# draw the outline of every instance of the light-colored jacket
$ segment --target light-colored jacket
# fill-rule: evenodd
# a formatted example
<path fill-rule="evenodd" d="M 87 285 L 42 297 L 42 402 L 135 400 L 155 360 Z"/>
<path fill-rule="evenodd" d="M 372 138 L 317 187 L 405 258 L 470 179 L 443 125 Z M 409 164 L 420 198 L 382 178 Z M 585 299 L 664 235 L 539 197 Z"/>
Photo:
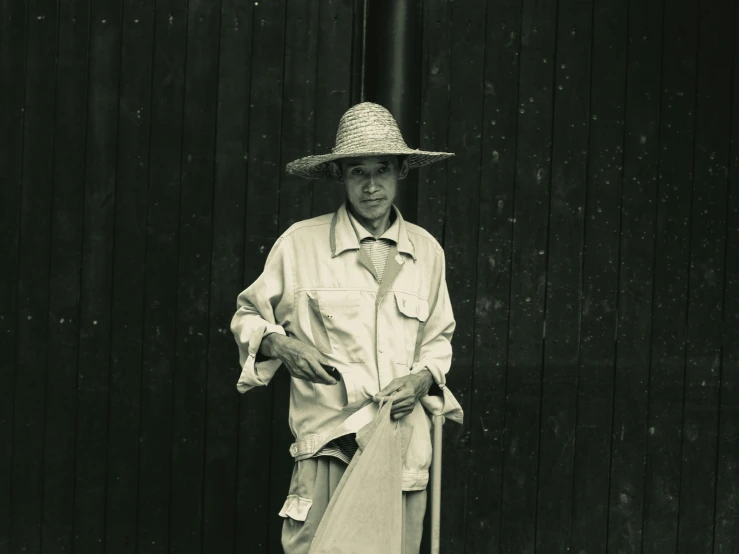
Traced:
<path fill-rule="evenodd" d="M 426 487 L 432 454 L 427 411 L 461 423 L 463 410 L 445 386 L 452 356 L 451 339 L 455 324 L 445 278 L 445 260 L 443 250 L 431 235 L 418 226 L 405 222 L 397 209 L 393 207 L 400 224 L 398 243 L 390 248 L 381 284 L 377 280 L 369 255 L 361 247 L 344 204 L 337 212 L 294 224 L 275 242 L 260 278 L 239 295 L 231 327 L 239 348 L 242 371 L 237 387 L 240 392 L 268 384 L 281 362 L 275 358 L 255 363 L 262 337 L 273 332 L 287 335 L 318 348 L 342 374 L 341 383 L 332 387 L 291 378 L 289 425 L 296 440 L 289 450 L 296 461 L 312 456 L 331 440 L 342 434 L 355 432 L 374 417 L 378 408 L 371 398 L 394 379 L 428 369 L 442 393 L 426 396 L 411 414 L 399 421 L 414 428 L 403 469 L 403 490 L 421 490 Z"/>

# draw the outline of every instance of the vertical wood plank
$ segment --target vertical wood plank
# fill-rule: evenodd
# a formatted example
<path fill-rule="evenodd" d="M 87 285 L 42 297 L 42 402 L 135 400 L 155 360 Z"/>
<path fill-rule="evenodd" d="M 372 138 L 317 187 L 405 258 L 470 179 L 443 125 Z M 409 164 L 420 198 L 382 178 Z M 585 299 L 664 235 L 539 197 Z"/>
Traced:
<path fill-rule="evenodd" d="M 550 188 L 550 169 L 552 138 L 552 121 L 556 28 L 556 1 L 540 3 L 527 1 L 523 3 L 521 36 L 522 44 L 519 78 L 517 150 L 509 325 L 508 368 L 506 396 L 506 430 L 502 495 L 501 552 L 535 551 L 537 471 L 539 443 L 541 376 L 543 354 L 544 312 L 546 276 L 546 253 Z"/>
<path fill-rule="evenodd" d="M 241 291 L 244 245 L 244 208 L 246 185 L 246 137 L 249 126 L 248 92 L 252 76 L 249 70 L 253 3 L 240 0 L 224 0 L 221 6 L 220 18 L 221 22 L 218 69 L 218 100 L 215 145 L 215 173 L 213 211 L 213 248 L 211 260 L 207 400 L 207 431 L 204 493 L 203 552 L 235 552 L 237 526 L 245 524 L 237 519 L 236 500 L 238 440 L 238 394 L 235 387 L 239 374 L 238 363 L 234 363 L 234 341 L 229 329 L 235 297 Z"/>
<path fill-rule="evenodd" d="M 731 119 L 725 115 L 731 113 L 732 28 L 733 2 L 726 0 L 699 4 L 698 69 L 691 225 L 688 312 L 688 335 L 685 385 L 678 546 L 678 553 L 713 552 L 716 484 L 716 457 L 718 446 L 718 428 L 720 389 L 721 334 L 723 301 L 727 176 L 730 155 Z"/>
<path fill-rule="evenodd" d="M 727 193 L 727 218 L 724 263 L 726 264 L 723 287 L 724 292 L 720 386 L 717 474 L 714 554 L 727 554 L 739 550 L 739 527 L 735 524 L 739 517 L 739 481 L 736 476 L 739 465 L 739 381 L 739 104 L 735 93 L 739 90 L 739 43 L 736 39 L 736 34 L 739 29 L 739 12 L 735 5 L 732 19 L 734 40 L 733 49 L 733 80 L 731 84 L 732 109 L 728 188 Z"/>
<path fill-rule="evenodd" d="M 12 453 L 12 485 L 9 550 L 40 553 L 43 495 L 43 472 L 45 377 L 48 354 L 48 331 L 47 327 L 49 258 L 54 142 L 54 122 L 56 73 L 55 69 L 57 22 L 57 7 L 55 1 L 39 0 L 28 4 L 28 17 L 22 152 L 22 175 L 20 197 L 20 215 L 17 299 L 17 360 L 15 369 Z"/>
<path fill-rule="evenodd" d="M 94 553 L 103 551 L 105 530 L 106 447 L 108 432 L 112 269 L 114 237 L 114 218 L 118 115 L 121 20 L 121 1 L 110 0 L 91 3 L 91 26 L 86 150 L 80 309 L 77 408 L 74 522 L 74 547 L 76 551 Z"/>
<path fill-rule="evenodd" d="M 207 370 L 212 237 L 214 154 L 215 145 L 218 71 L 218 48 L 220 21 L 220 2 L 211 3 L 191 1 L 188 5 L 185 87 L 180 200 L 176 352 L 175 359 L 172 454 L 170 548 L 176 552 L 201 552 L 203 547 L 203 487 L 206 438 L 207 388 Z"/>
<path fill-rule="evenodd" d="M 173 381 L 176 348 L 177 276 L 180 208 L 179 207 L 181 171 L 187 15 L 187 5 L 177 0 L 157 1 L 154 25 L 153 74 L 151 97 L 151 131 L 149 161 L 149 184 L 147 189 L 145 299 L 146 305 L 142 364 L 139 481 L 137 548 L 139 554 L 162 554 L 170 552 L 169 537 L 173 408 Z"/>
<path fill-rule="evenodd" d="M 121 54 L 121 76 L 119 105 L 115 208 L 115 248 L 113 256 L 110 381 L 107 463 L 105 553 L 121 553 L 134 552 L 136 547 L 138 494 L 138 469 L 142 347 L 145 305 L 143 299 L 146 251 L 146 212 L 149 151 L 154 12 L 149 3 L 141 0 L 126 0 L 122 7 Z"/>
<path fill-rule="evenodd" d="M 505 432 L 505 403 L 512 234 L 516 159 L 518 82 L 522 1 L 515 0 L 488 6 L 485 49 L 484 101 L 477 266 L 473 378 L 470 396 L 470 459 L 468 469 L 465 538 L 465 552 L 497 552 L 500 534 L 503 443 Z"/>
<path fill-rule="evenodd" d="M 72 552 L 73 538 L 75 447 L 75 424 L 78 358 L 80 283 L 86 138 L 87 74 L 89 35 L 89 0 L 65 0 L 59 3 L 58 49 L 53 180 L 54 184 L 51 227 L 48 330 L 49 334 L 49 352 L 54 356 L 46 375 L 47 396 L 45 405 L 44 478 L 42 552 Z"/>
<path fill-rule="evenodd" d="M 552 139 L 551 188 L 546 266 L 545 332 L 537 502 L 536 549 L 541 552 L 569 552 L 570 539 L 576 422 L 578 366 L 580 339 L 584 211 L 586 200 L 588 141 L 590 110 L 592 3 L 559 1 L 558 5 L 553 132 Z M 532 97 L 525 109 L 533 108 Z"/>
<path fill-rule="evenodd" d="M 3 131 L 6 143 L 0 150 L 0 173 L 4 179 L 4 186 L 0 187 L 0 253 L 5 261 L 3 270 L 0 274 L 0 372 L 0 523 L 0 551 L 9 552 L 9 541 L 11 513 L 13 423 L 15 365 L 17 360 L 16 341 L 18 273 L 22 170 L 21 162 L 22 158 L 25 76 L 26 12 L 25 2 L 16 0 L 0 0 L 0 82 L 4 83 L 0 90 L 0 127 Z"/>
<path fill-rule="evenodd" d="M 474 358 L 474 333 L 480 182 L 482 120 L 483 116 L 483 82 L 485 67 L 486 6 L 483 2 L 463 1 L 451 5 L 452 33 L 449 120 L 449 148 L 457 155 L 449 161 L 449 179 L 446 192 L 446 217 L 443 237 L 446 260 L 446 278 L 457 324 L 453 340 L 453 358 L 448 383 L 466 414 L 464 425 L 446 425 L 444 431 L 443 467 L 459 469 L 442 473 L 442 484 L 445 510 L 444 527 L 441 539 L 441 551 L 464 551 L 466 503 L 466 483 L 471 420 L 475 417 L 470 411 L 470 395 Z"/>
<path fill-rule="evenodd" d="M 649 377 L 649 415 L 647 439 L 647 460 L 644 496 L 643 552 L 656 554 L 677 551 L 678 507 L 680 492 L 680 465 L 682 430 L 689 250 L 689 226 L 691 199 L 696 73 L 696 3 L 691 0 L 667 0 L 664 6 L 660 123 L 659 190 L 655 252 L 651 352 L 651 367 Z"/>
<path fill-rule="evenodd" d="M 251 69 L 253 77 L 249 95 L 250 115 L 248 137 L 248 156 L 243 289 L 247 287 L 261 274 L 267 256 L 279 233 L 278 221 L 280 175 L 284 170 L 280 165 L 285 30 L 286 2 L 282 1 L 263 3 L 253 6 Z M 284 492 L 285 483 L 274 483 L 271 468 L 256 452 L 272 452 L 273 388 L 250 391 L 240 399 L 239 425 L 238 509 L 240 525 L 238 532 L 237 551 L 251 551 L 257 553 L 278 551 L 280 536 L 276 535 L 279 506 L 274 506 L 275 487 Z"/>
<path fill-rule="evenodd" d="M 316 154 L 329 153 L 334 146 L 337 128 L 341 115 L 350 107 L 351 91 L 351 56 L 353 5 L 352 0 L 325 0 L 320 3 L 318 46 L 317 56 L 319 61 L 317 69 L 315 97 L 316 109 L 314 149 Z M 341 204 L 345 196 L 343 185 L 331 179 L 313 181 L 313 194 L 312 215 L 316 216 L 335 211 Z"/>
<path fill-rule="evenodd" d="M 659 78 L 661 63 L 662 24 L 659 4 L 636 3 L 629 9 L 629 63 L 627 71 L 626 108 L 621 216 L 621 233 L 619 266 L 618 339 L 614 398 L 608 547 L 614 551 L 637 552 L 641 550 L 648 394 L 651 341 L 654 246 L 659 152 Z"/>
<path fill-rule="evenodd" d="M 281 177 L 280 186 L 279 210 L 280 216 L 279 226 L 280 232 L 284 232 L 290 225 L 311 216 L 312 194 L 312 185 L 310 181 L 299 177 L 285 174 L 284 167 L 290 161 L 313 154 L 314 150 L 317 69 L 319 63 L 317 54 L 319 35 L 319 17 L 320 5 L 317 0 L 288 5 L 286 15 L 285 56 L 283 98 L 283 124 L 281 132 L 283 137 L 282 160 L 278 170 Z"/>
<path fill-rule="evenodd" d="M 2 395 L 0 405 L 0 449 L 0 519 L 3 523 L 0 536 L 0 547 L 7 550 L 10 519 L 10 500 L 12 477 L 13 409 L 13 394 L 16 357 L 16 333 L 18 272 L 22 171 L 22 161 L 24 117 L 26 26 L 27 13 L 24 1 L 2 0 L 0 4 L 0 79 L 7 85 L 0 88 L 0 99 L 4 108 L 0 113 L 0 127 L 6 131 L 7 145 L 0 150 L 0 170 L 5 177 L 5 186 L 0 188 L 0 252 L 5 260 L 5 271 L 0 273 L 0 346 L 2 350 L 2 370 L 0 374 L 0 388 Z"/>
<path fill-rule="evenodd" d="M 587 173 L 588 185 L 586 201 L 580 346 L 574 476 L 572 498 L 571 549 L 575 552 L 606 552 L 613 381 L 615 346 L 621 192 L 623 156 L 624 111 L 627 47 L 627 14 L 619 0 L 612 0 L 594 4 L 590 95 L 591 115 L 589 125 Z"/>
<path fill-rule="evenodd" d="M 424 3 L 423 16 L 423 37 L 421 83 L 420 149 L 430 151 L 448 151 L 449 105 L 449 89 L 451 69 L 451 40 L 452 26 L 450 16 L 450 3 L 442 1 L 428 1 Z M 448 162 L 444 161 L 419 168 L 417 220 L 418 224 L 434 236 L 439 243 L 443 242 Z"/>

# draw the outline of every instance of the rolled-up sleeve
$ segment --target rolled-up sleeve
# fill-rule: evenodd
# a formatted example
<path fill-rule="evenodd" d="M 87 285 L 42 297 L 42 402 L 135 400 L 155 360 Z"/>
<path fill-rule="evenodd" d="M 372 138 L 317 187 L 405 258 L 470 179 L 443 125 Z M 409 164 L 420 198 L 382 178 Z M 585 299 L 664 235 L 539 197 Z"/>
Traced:
<path fill-rule="evenodd" d="M 422 402 L 427 411 L 436 415 L 445 415 L 447 418 L 462 423 L 463 413 L 460 405 L 446 386 L 446 376 L 450 369 L 452 358 L 452 350 L 451 341 L 456 324 L 446 282 L 445 261 L 444 252 L 440 250 L 437 256 L 433 274 L 429 316 L 423 328 L 420 332 L 418 339 L 416 360 L 412 366 L 411 373 L 417 373 L 426 369 L 431 373 L 437 386 L 441 389 L 441 395 L 430 395 L 423 398 Z"/>
<path fill-rule="evenodd" d="M 237 385 L 237 390 L 243 393 L 257 386 L 267 385 L 281 364 L 279 360 L 273 359 L 257 362 L 256 358 L 263 337 L 271 333 L 286 334 L 285 328 L 291 320 L 294 309 L 293 277 L 289 239 L 282 237 L 277 240 L 269 254 L 263 271 L 259 278 L 237 297 L 237 310 L 232 319 L 230 327 L 238 346 L 240 363 L 242 370 Z"/>

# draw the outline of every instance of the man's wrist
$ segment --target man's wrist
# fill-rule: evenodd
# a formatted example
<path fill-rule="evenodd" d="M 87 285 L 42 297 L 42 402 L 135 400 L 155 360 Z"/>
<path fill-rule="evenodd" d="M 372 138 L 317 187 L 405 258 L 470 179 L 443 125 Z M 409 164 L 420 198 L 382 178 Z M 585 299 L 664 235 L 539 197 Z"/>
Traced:
<path fill-rule="evenodd" d="M 275 358 L 282 361 L 284 355 L 286 344 L 290 341 L 289 337 L 276 332 L 272 332 L 264 336 L 260 345 L 259 353 L 269 358 Z"/>
<path fill-rule="evenodd" d="M 428 369 L 424 369 L 414 374 L 419 378 L 423 384 L 423 395 L 425 396 L 433 385 L 435 381 L 431 373 Z"/>

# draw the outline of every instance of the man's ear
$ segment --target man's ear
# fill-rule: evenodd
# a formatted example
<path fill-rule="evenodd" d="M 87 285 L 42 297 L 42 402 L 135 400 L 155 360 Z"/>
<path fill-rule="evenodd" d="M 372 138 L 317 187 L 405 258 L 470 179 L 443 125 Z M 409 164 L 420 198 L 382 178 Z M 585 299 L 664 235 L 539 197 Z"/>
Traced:
<path fill-rule="evenodd" d="M 331 173 L 336 180 L 343 183 L 343 178 L 341 169 L 338 163 L 334 161 L 330 161 L 328 165 Z"/>
<path fill-rule="evenodd" d="M 403 159 L 401 163 L 399 174 L 399 179 L 403 179 L 408 175 L 409 171 L 409 165 L 408 158 L 406 155 Z"/>

